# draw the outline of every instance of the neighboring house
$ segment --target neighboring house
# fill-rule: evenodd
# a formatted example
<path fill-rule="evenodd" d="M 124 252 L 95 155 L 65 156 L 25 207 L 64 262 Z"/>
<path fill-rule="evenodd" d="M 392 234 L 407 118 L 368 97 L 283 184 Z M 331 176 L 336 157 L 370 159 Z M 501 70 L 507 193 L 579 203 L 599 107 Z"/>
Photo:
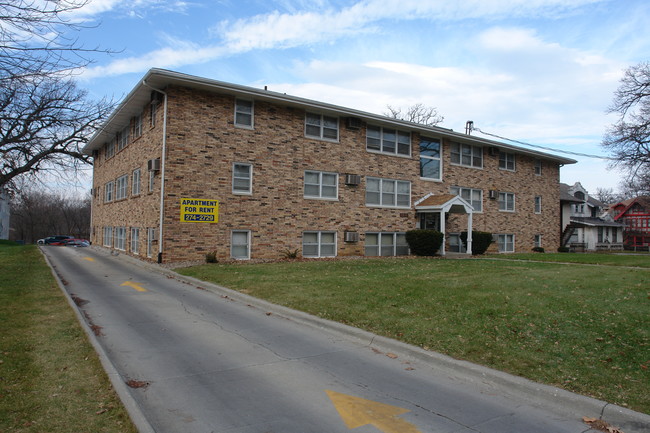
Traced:
<path fill-rule="evenodd" d="M 560 195 L 562 227 L 561 243 L 572 250 L 577 251 L 623 250 L 623 225 L 604 212 L 605 204 L 588 195 L 587 190 L 577 181 L 574 185 L 560 184 Z"/>
<path fill-rule="evenodd" d="M 646 249 L 650 248 L 650 196 L 639 196 L 641 197 L 632 198 L 616 204 L 610 207 L 610 215 L 612 215 L 615 221 L 622 223 L 625 227 L 624 232 L 624 239 L 625 247 L 632 249 L 641 248 Z"/>
<path fill-rule="evenodd" d="M 10 220 L 10 199 L 8 194 L 0 189 L 0 239 L 9 240 Z"/>
<path fill-rule="evenodd" d="M 430 127 L 325 103 L 153 68 L 122 102 L 83 150 L 94 157 L 92 243 L 163 262 L 205 259 L 206 254 L 215 252 L 218 259 L 276 259 L 296 250 L 304 257 L 408 255 L 405 232 L 417 228 L 434 228 L 446 234 L 442 251 L 461 251 L 460 232 L 475 230 L 494 233 L 494 252 L 530 251 L 536 244 L 552 250 L 560 245 L 559 170 L 563 164 L 573 164 L 574 160 L 435 127 Z"/>

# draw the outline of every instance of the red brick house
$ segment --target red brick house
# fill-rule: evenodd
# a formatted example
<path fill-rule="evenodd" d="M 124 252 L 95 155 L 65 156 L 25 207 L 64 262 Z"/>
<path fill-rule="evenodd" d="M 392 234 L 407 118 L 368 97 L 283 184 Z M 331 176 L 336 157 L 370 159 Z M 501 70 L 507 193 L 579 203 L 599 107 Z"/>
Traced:
<path fill-rule="evenodd" d="M 446 234 L 443 252 L 463 250 L 459 233 L 474 230 L 493 232 L 495 252 L 530 251 L 535 245 L 554 250 L 560 245 L 559 167 L 576 161 L 437 127 L 429 127 L 356 110 L 273 92 L 153 68 L 138 83 L 83 150 L 94 157 L 92 243 L 161 262 L 204 259 L 207 253 L 215 252 L 218 259 L 274 259 L 294 250 L 304 257 L 408 255 L 404 232 L 417 228 L 434 228 Z"/>

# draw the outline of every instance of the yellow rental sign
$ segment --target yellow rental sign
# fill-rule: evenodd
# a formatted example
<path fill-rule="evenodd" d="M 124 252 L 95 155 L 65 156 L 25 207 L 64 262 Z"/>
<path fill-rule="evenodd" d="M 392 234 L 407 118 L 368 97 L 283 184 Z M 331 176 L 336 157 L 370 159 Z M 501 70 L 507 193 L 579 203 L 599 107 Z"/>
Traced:
<path fill-rule="evenodd" d="M 182 198 L 180 201 L 180 210 L 181 222 L 191 222 L 214 223 L 218 223 L 219 201 L 217 200 L 212 200 L 188 198 Z"/>

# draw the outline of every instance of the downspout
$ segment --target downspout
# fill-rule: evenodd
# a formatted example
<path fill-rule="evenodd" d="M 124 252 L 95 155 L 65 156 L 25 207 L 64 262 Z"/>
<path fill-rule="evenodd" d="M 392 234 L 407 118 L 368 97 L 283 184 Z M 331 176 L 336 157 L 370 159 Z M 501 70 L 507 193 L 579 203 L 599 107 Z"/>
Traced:
<path fill-rule="evenodd" d="M 164 207 L 165 181 L 165 166 L 166 154 L 167 106 L 168 97 L 167 93 L 148 84 L 143 80 L 142 84 L 164 95 L 163 112 L 163 135 L 162 144 L 161 167 L 161 187 L 160 200 L 159 223 L 159 234 L 158 238 L 159 240 L 158 245 L 159 243 L 157 262 L 162 264 L 163 246 L 163 229 Z"/>

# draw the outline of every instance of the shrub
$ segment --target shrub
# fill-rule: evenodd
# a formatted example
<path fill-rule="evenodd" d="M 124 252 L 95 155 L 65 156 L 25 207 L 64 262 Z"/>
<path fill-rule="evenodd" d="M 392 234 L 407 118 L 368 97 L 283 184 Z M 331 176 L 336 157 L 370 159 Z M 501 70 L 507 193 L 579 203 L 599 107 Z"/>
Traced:
<path fill-rule="evenodd" d="M 472 231 L 472 255 L 480 255 L 485 253 L 493 241 L 493 237 L 492 233 L 479 231 Z M 460 238 L 464 245 L 467 246 L 467 232 L 461 232 Z"/>
<path fill-rule="evenodd" d="M 434 230 L 425 230 L 422 229 L 418 230 L 413 230 L 406 232 L 406 240 L 412 254 L 420 256 L 434 256 L 442 244 L 443 238 L 444 237 L 442 233 Z"/>
<path fill-rule="evenodd" d="M 569 247 L 564 246 L 560 246 L 557 251 L 561 253 L 566 253 L 570 252 L 570 251 Z"/>
<path fill-rule="evenodd" d="M 543 247 L 533 247 L 532 250 L 533 252 L 544 253 L 545 251 Z"/>
<path fill-rule="evenodd" d="M 206 254 L 206 263 L 218 263 L 217 254 L 216 250 L 212 252 Z"/>
<path fill-rule="evenodd" d="M 298 257 L 299 249 L 291 250 L 288 249 L 282 252 L 282 256 L 285 260 L 286 259 L 292 260 L 297 258 Z"/>

